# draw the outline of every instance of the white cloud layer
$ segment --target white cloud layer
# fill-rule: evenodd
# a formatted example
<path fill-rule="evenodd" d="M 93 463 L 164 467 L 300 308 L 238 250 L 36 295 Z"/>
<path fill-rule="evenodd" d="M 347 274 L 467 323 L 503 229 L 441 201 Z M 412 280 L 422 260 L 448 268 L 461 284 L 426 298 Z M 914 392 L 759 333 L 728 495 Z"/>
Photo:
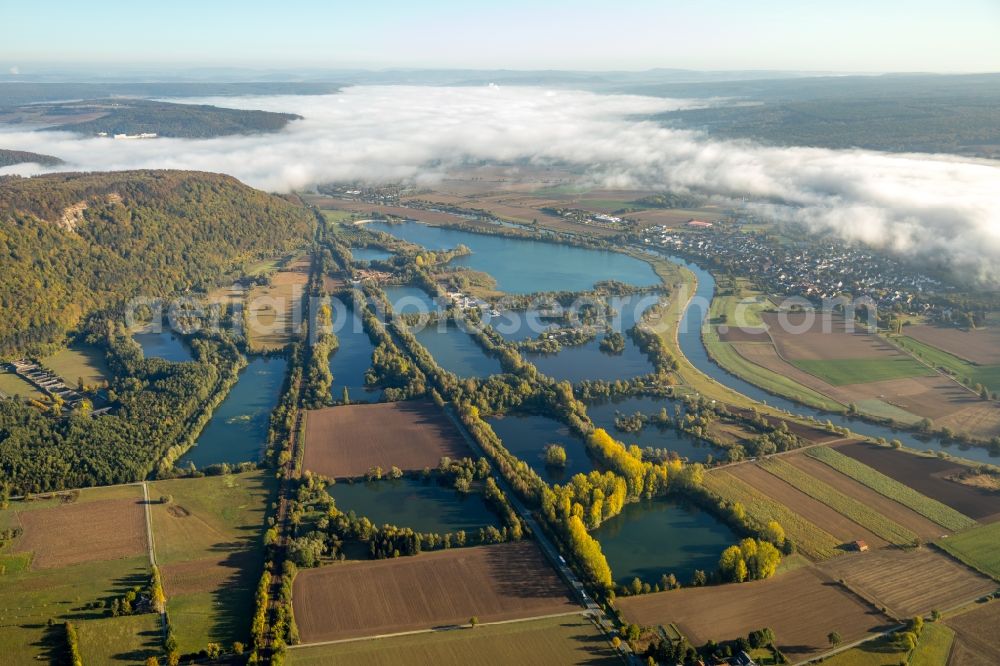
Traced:
<path fill-rule="evenodd" d="M 956 157 L 759 146 L 748 142 L 714 141 L 699 133 L 665 128 L 640 116 L 696 105 L 683 100 L 524 88 L 359 87 L 330 96 L 275 96 L 197 100 L 222 106 L 293 112 L 305 117 L 278 134 L 199 140 L 112 141 L 69 134 L 17 130 L 0 132 L 0 146 L 55 155 L 67 161 L 70 169 L 180 168 L 229 173 L 252 185 L 274 191 L 288 191 L 337 180 L 433 182 L 451 166 L 469 161 L 531 159 L 585 166 L 589 178 L 607 186 L 694 190 L 730 197 L 750 196 L 785 203 L 773 212 L 897 252 L 947 262 L 973 279 L 1000 284 L 1000 163 Z M 44 171 L 35 164 L 4 168 L 0 173 L 34 174 Z"/>

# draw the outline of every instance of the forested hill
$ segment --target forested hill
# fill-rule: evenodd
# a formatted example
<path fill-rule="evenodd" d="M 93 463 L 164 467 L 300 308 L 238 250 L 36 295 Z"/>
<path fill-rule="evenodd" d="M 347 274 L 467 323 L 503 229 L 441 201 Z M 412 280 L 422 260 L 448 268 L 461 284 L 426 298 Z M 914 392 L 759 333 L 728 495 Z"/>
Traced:
<path fill-rule="evenodd" d="M 226 175 L 175 171 L 132 171 L 92 174 L 54 174 L 29 178 L 0 178 L 0 339 L 0 355 L 7 355 L 58 339 L 88 312 L 139 296 L 165 296 L 215 285 L 224 273 L 245 261 L 275 255 L 308 242 L 315 219 L 308 210 L 245 185 Z"/>
<path fill-rule="evenodd" d="M 103 133 L 107 135 L 153 133 L 161 137 L 190 138 L 206 138 L 230 135 L 274 132 L 283 129 L 290 121 L 302 118 L 296 114 L 226 108 L 207 105 L 182 104 L 144 100 L 113 99 L 48 105 L 44 106 L 44 116 L 34 118 L 43 122 L 47 116 L 64 118 L 62 123 L 45 129 L 76 132 L 88 135 Z M 64 122 L 67 115 L 79 115 L 82 121 Z M 31 112 L 36 114 L 40 107 L 32 105 Z"/>
<path fill-rule="evenodd" d="M 9 166 L 24 163 L 35 163 L 47 166 L 54 166 L 62 163 L 62 160 L 53 156 L 24 151 L 0 149 L 0 167 Z"/>

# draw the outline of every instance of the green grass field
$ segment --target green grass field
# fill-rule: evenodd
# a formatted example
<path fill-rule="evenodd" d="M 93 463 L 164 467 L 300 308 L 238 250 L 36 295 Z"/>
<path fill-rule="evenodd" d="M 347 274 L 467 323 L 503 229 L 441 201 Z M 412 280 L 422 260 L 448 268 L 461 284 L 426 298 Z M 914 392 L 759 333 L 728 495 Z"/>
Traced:
<path fill-rule="evenodd" d="M 704 478 L 704 484 L 707 489 L 721 499 L 742 504 L 748 516 L 761 525 L 765 525 L 773 520 L 779 522 L 785 530 L 787 536 L 793 541 L 800 552 L 815 560 L 827 559 L 841 553 L 839 549 L 840 541 L 782 504 L 773 500 L 737 478 L 723 471 L 707 472 Z"/>
<path fill-rule="evenodd" d="M 142 663 L 150 656 L 163 657 L 163 632 L 159 615 L 153 612 L 133 616 L 90 620 L 76 625 L 81 655 L 84 664 L 88 666 L 104 664 L 125 663 Z"/>
<path fill-rule="evenodd" d="M 1000 522 L 983 525 L 938 541 L 936 545 L 971 567 L 999 581 L 1000 579 Z"/>
<path fill-rule="evenodd" d="M 952 373 L 961 380 L 969 379 L 973 385 L 977 383 L 984 385 L 992 392 L 1000 392 L 1000 365 L 991 365 L 983 366 L 974 364 L 953 355 L 943 350 L 933 347 L 908 336 L 893 337 L 893 341 L 922 360 L 931 364 L 935 367 L 943 367 Z"/>
<path fill-rule="evenodd" d="M 37 570 L 31 570 L 31 553 L 12 554 L 12 544 L 8 543 L 0 551 L 0 663 L 31 663 L 38 660 L 56 661 L 56 655 L 65 643 L 61 625 L 51 629 L 47 624 L 50 619 L 56 624 L 72 621 L 81 637 L 86 633 L 89 641 L 87 665 L 141 661 L 128 657 L 156 647 L 150 644 L 150 637 L 134 629 L 138 626 L 158 626 L 159 618 L 156 614 L 106 619 L 103 610 L 84 609 L 85 604 L 122 595 L 133 586 L 146 584 L 151 573 L 146 555 Z M 58 506 L 62 501 L 54 498 L 12 502 L 10 510 L 0 511 L 0 527 L 7 528 L 19 525 L 17 513 L 41 511 Z M 122 486 L 81 490 L 76 503 L 125 498 L 142 498 L 139 486 Z"/>
<path fill-rule="evenodd" d="M 210 641 L 228 645 L 237 640 L 247 643 L 255 588 L 263 568 L 263 536 L 267 508 L 274 494 L 275 482 L 265 470 L 242 474 L 150 482 L 151 516 L 156 556 L 164 578 L 168 612 L 181 652 L 198 651 Z M 172 579 L 183 588 L 184 593 L 173 595 L 171 590 Z M 161 504 L 155 501 L 167 494 L 173 499 L 170 504 Z M 180 569 L 184 572 L 173 579 L 171 573 Z"/>
<path fill-rule="evenodd" d="M 354 663 L 372 666 L 463 664 L 469 666 L 485 666 L 498 663 L 513 664 L 580 665 L 620 664 L 624 663 L 598 629 L 579 614 L 559 617 L 483 626 L 474 628 L 432 632 L 390 638 L 356 641 L 311 647 L 305 646 L 288 650 L 286 662 L 296 666 L 325 666 L 331 664 Z"/>
<path fill-rule="evenodd" d="M 861 462 L 827 447 L 818 447 L 807 450 L 807 454 L 890 499 L 894 500 L 953 532 L 974 526 L 977 522 L 944 504 L 926 496 L 868 466 Z M 909 455 L 901 452 L 900 455 Z"/>
<path fill-rule="evenodd" d="M 321 211 L 326 221 L 341 224 L 348 222 L 357 215 L 349 211 L 333 210 L 325 209 Z"/>
<path fill-rule="evenodd" d="M 820 393 L 800 384 L 792 379 L 750 362 L 733 349 L 729 343 L 721 341 L 714 326 L 706 326 L 703 332 L 703 338 L 710 357 L 723 368 L 750 383 L 770 392 L 822 410 L 836 412 L 843 411 L 845 406 Z"/>
<path fill-rule="evenodd" d="M 794 360 L 790 362 L 800 369 L 813 375 L 834 386 L 865 383 L 932 375 L 932 371 L 909 357 L 902 356 L 889 359 L 848 359 L 826 360 Z"/>
<path fill-rule="evenodd" d="M 955 632 L 947 626 L 939 622 L 932 622 L 924 625 L 920 635 L 918 644 L 910 656 L 909 666 L 941 666 L 947 663 L 948 659 L 955 636 Z"/>
<path fill-rule="evenodd" d="M 827 484 L 782 460 L 772 459 L 757 463 L 764 469 L 787 482 L 802 492 L 819 501 L 889 542 L 898 545 L 908 545 L 918 541 L 918 537 L 915 533 L 884 516 L 866 505 L 844 494 Z"/>
<path fill-rule="evenodd" d="M 110 377 L 110 372 L 106 364 L 104 354 L 99 348 L 84 344 L 74 344 L 42 360 L 42 364 L 50 369 L 62 378 L 69 386 L 76 387 L 81 378 L 86 385 L 92 385 L 101 383 Z"/>
<path fill-rule="evenodd" d="M 907 651 L 899 648 L 895 643 L 892 636 L 879 638 L 869 641 L 822 661 L 823 666 L 898 666 L 907 662 Z M 943 662 L 937 666 L 945 666 Z"/>
<path fill-rule="evenodd" d="M 39 391 L 30 383 L 13 373 L 5 372 L 0 372 L 0 393 L 9 396 L 17 396 L 34 399 L 40 399 L 44 395 Z"/>

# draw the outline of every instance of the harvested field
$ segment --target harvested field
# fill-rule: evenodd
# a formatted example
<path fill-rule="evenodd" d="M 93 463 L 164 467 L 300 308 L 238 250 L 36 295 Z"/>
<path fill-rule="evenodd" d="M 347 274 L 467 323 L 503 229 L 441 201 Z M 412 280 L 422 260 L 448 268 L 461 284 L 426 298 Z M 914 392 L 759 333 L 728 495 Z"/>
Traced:
<path fill-rule="evenodd" d="M 696 210 L 688 209 L 649 209 L 636 212 L 631 212 L 626 215 L 627 219 L 635 220 L 643 227 L 663 225 L 669 227 L 683 226 L 693 219 L 715 223 L 726 216 L 720 212 L 701 209 Z"/>
<path fill-rule="evenodd" d="M 1000 364 L 1000 326 L 992 326 L 975 330 L 971 330 L 926 324 L 905 326 L 904 333 L 920 342 L 942 350 L 960 358 L 976 364 L 985 365 Z"/>
<path fill-rule="evenodd" d="M 430 402 L 396 402 L 332 407 L 307 412 L 303 469 L 334 478 L 363 476 L 371 467 L 380 466 L 387 471 L 392 465 L 408 471 L 437 466 L 442 457 L 461 458 L 471 454 L 460 433 L 440 408 Z"/>
<path fill-rule="evenodd" d="M 841 514 L 892 544 L 899 545 L 910 545 L 918 542 L 917 535 L 876 511 L 869 506 L 841 492 L 836 488 L 825 483 L 779 458 L 770 458 L 757 463 L 760 467 Z"/>
<path fill-rule="evenodd" d="M 297 260 L 284 269 L 274 274 L 269 285 L 253 287 L 250 291 L 247 298 L 246 312 L 248 341 L 253 351 L 273 351 L 281 349 L 290 342 L 303 315 L 302 310 L 302 297 L 309 277 L 310 261 L 308 256 Z"/>
<path fill-rule="evenodd" d="M 802 360 L 842 360 L 867 359 L 908 358 L 880 337 L 864 332 L 858 325 L 853 332 L 847 328 L 842 317 L 833 317 L 826 323 L 822 314 L 809 312 L 784 312 L 765 312 L 761 314 L 772 339 L 782 358 L 792 362 Z"/>
<path fill-rule="evenodd" d="M 997 629 L 1000 625 L 1000 602 L 994 602 L 977 606 L 972 610 L 948 619 L 945 623 L 956 631 L 956 636 L 948 666 L 995 666 L 1000 663 L 1000 644 L 997 640 Z"/>
<path fill-rule="evenodd" d="M 733 476 L 742 480 L 773 499 L 779 502 L 815 525 L 833 535 L 843 544 L 859 539 L 867 541 L 874 549 L 888 545 L 887 541 L 828 506 L 754 464 L 743 464 L 728 469 Z"/>
<path fill-rule="evenodd" d="M 840 492 L 860 502 L 905 528 L 913 532 L 926 541 L 937 539 L 948 530 L 918 513 L 841 473 L 820 461 L 805 455 L 790 455 L 781 459 L 812 477 L 831 486 Z"/>
<path fill-rule="evenodd" d="M 627 621 L 647 625 L 675 623 L 694 645 L 745 635 L 764 625 L 774 630 L 780 648 L 794 663 L 829 650 L 828 632 L 836 631 L 848 642 L 860 639 L 868 634 L 886 629 L 892 624 L 888 618 L 813 567 L 805 567 L 763 581 L 717 586 L 684 588 L 679 590 L 621 598 L 615 602 Z"/>
<path fill-rule="evenodd" d="M 770 337 L 765 329 L 758 329 L 723 325 L 718 327 L 717 330 L 720 340 L 724 342 L 748 342 L 752 343 L 757 342 L 762 343 L 771 344 Z"/>
<path fill-rule="evenodd" d="M 916 455 L 864 442 L 833 445 L 836 450 L 861 462 L 931 498 L 935 499 L 969 517 L 981 522 L 991 522 L 1000 520 L 1000 494 L 984 489 L 971 487 L 948 480 L 947 476 L 966 467 L 951 461 Z"/>
<path fill-rule="evenodd" d="M 82 563 L 127 558 L 147 552 L 145 516 L 141 497 L 70 503 L 48 508 L 16 512 L 24 533 L 14 541 L 12 553 L 33 553 L 32 569 L 45 569 L 58 568 Z M 133 491 L 139 493 L 137 486 Z"/>
<path fill-rule="evenodd" d="M 622 664 L 622 660 L 599 629 L 589 620 L 579 614 L 559 617 L 483 626 L 473 630 L 439 631 L 414 635 L 296 648 L 288 651 L 286 661 L 296 666 L 320 666 L 337 663 L 361 663 L 371 666 L 462 664 L 468 666 L 489 666 L 493 664 L 543 664 L 555 666 Z"/>
<path fill-rule="evenodd" d="M 857 460 L 828 447 L 813 447 L 806 452 L 806 456 L 821 462 L 831 470 L 850 478 L 881 496 L 907 508 L 951 532 L 962 530 L 976 525 L 975 521 L 944 504 L 924 495 L 868 466 Z"/>
<path fill-rule="evenodd" d="M 928 548 L 910 550 L 889 549 L 846 555 L 817 566 L 833 579 L 844 579 L 848 586 L 879 607 L 885 607 L 896 617 L 901 619 L 929 613 L 933 609 L 945 610 L 980 597 L 996 589 L 996 583 L 941 552 Z"/>
<path fill-rule="evenodd" d="M 532 542 L 445 550 L 396 559 L 341 563 L 300 572 L 294 583 L 294 611 L 303 642 L 313 642 L 379 635 L 465 623 L 474 615 L 483 623 L 570 611 L 577 608 L 565 586 Z"/>

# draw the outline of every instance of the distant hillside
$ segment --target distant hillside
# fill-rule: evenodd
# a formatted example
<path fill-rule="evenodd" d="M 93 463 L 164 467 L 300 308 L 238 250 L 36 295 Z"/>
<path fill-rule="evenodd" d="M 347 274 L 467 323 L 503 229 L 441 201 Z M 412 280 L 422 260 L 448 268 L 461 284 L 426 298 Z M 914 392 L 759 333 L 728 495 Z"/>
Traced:
<path fill-rule="evenodd" d="M 284 128 L 288 122 L 302 117 L 294 114 L 224 108 L 207 105 L 193 105 L 141 100 L 110 99 L 29 107 L 19 111 L 33 122 L 55 122 L 60 123 L 44 129 L 52 131 L 69 131 L 90 135 L 105 133 L 109 135 L 152 133 L 162 137 L 191 138 L 207 138 L 231 135 L 275 132 Z"/>
<path fill-rule="evenodd" d="M 0 256 L 5 270 L 0 271 L 0 355 L 57 340 L 89 311 L 119 303 L 136 296 L 163 296 L 216 285 L 221 275 L 243 262 L 287 252 L 309 240 L 315 219 L 307 209 L 247 186 L 226 175 L 178 171 L 133 171 L 95 174 L 56 174 L 27 178 L 0 178 Z"/>
<path fill-rule="evenodd" d="M 661 85 L 623 88 L 621 92 L 678 97 L 724 97 L 735 101 L 704 108 L 659 114 L 658 119 L 670 125 L 702 130 L 721 138 L 747 138 L 769 144 L 825 147 L 838 149 L 857 148 L 896 152 L 931 152 L 1000 158 L 1000 125 L 997 121 L 997 109 L 1000 102 L 1000 74 L 968 75 L 899 75 L 801 78 L 795 79 Z"/>
<path fill-rule="evenodd" d="M 277 95 L 311 95 L 332 94 L 338 92 L 340 86 L 336 83 L 314 82 L 124 82 L 87 83 L 9 81 L 0 83 L 0 107 L 15 107 L 42 102 L 58 102 L 68 100 L 90 100 L 121 96 L 137 98 L 197 97 L 216 96 Z"/>
<path fill-rule="evenodd" d="M 57 157 L 24 151 L 0 149 L 0 167 L 4 167 L 24 163 L 35 163 L 47 166 L 52 166 L 64 163 Z"/>

